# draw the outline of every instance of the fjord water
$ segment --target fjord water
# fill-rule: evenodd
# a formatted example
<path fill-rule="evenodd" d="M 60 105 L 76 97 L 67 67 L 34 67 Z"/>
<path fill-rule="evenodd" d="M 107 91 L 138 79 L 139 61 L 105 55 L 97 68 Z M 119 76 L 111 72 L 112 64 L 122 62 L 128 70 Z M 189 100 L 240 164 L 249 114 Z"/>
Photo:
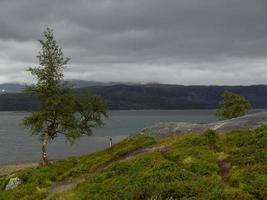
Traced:
<path fill-rule="evenodd" d="M 65 141 L 63 137 L 56 138 L 48 147 L 48 152 L 51 159 L 58 159 L 71 156 L 87 154 L 105 148 L 109 146 L 109 137 L 112 137 L 114 143 L 120 141 L 129 135 L 134 133 L 143 128 L 159 122 L 189 122 L 204 123 L 216 121 L 213 110 L 147 110 L 135 111 L 110 111 L 108 119 L 106 119 L 104 127 L 94 130 L 94 134 L 91 136 L 84 136 L 73 145 L 71 146 L 67 143 Z M 40 142 L 37 136 L 31 136 L 30 131 L 23 128 L 22 123 L 23 118 L 29 114 L 25 112 L 0 112 L 0 165 L 5 164 L 20 163 L 34 161 L 38 161 L 40 153 Z"/>

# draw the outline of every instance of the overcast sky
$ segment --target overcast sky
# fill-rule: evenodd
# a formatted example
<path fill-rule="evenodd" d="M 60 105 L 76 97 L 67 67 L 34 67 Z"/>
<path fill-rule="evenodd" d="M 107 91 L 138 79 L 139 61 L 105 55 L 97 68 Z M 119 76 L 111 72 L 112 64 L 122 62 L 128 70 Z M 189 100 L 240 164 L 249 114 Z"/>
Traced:
<path fill-rule="evenodd" d="M 193 84 L 232 85 L 267 84 L 267 0 L 261 0 L 74 0 L 0 0 L 0 83 L 7 82 L 31 82 L 32 80 L 29 74 L 24 71 L 29 67 L 38 65 L 36 57 L 40 48 L 38 41 L 46 25 L 54 29 L 55 36 L 65 55 L 71 58 L 65 76 L 69 79 L 78 79 L 100 81 L 145 82 L 156 82 L 188 85 Z"/>

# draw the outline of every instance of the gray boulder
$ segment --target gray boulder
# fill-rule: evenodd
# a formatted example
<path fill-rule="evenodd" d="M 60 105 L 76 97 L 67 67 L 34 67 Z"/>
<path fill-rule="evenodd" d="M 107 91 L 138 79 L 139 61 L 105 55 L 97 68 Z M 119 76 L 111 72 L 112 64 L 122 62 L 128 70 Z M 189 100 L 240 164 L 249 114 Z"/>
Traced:
<path fill-rule="evenodd" d="M 234 130 L 238 130 L 242 129 L 249 130 L 253 130 L 263 125 L 267 125 L 267 112 L 260 112 L 258 113 L 250 114 L 240 117 L 228 120 L 221 121 L 213 123 L 208 124 L 209 128 L 220 132 L 226 132 Z"/>
<path fill-rule="evenodd" d="M 5 188 L 5 190 L 8 190 L 13 189 L 17 187 L 23 183 L 23 182 L 20 178 L 16 177 L 12 178 L 11 177 L 8 183 Z"/>
<path fill-rule="evenodd" d="M 226 132 L 234 130 L 252 130 L 257 128 L 261 126 L 262 125 L 267 125 L 267 112 L 262 112 L 258 113 L 250 114 L 244 116 L 228 120 L 220 121 L 212 123 L 206 124 L 187 123 L 181 122 L 170 122 L 164 123 L 162 122 L 141 130 L 141 133 L 147 133 L 155 137 L 159 137 L 177 134 L 192 133 L 201 133 L 206 130 L 210 129 L 215 130 L 219 132 Z"/>

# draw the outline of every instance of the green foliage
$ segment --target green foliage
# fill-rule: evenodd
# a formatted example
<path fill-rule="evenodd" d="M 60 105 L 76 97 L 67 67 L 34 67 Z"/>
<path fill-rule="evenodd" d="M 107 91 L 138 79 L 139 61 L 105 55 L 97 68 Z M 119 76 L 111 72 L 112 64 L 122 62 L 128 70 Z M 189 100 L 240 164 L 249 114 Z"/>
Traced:
<path fill-rule="evenodd" d="M 267 166 L 262 164 L 254 164 L 256 165 L 247 166 L 243 168 L 234 169 L 231 174 L 230 179 L 231 184 L 237 187 L 239 187 L 248 192 L 254 196 L 258 199 L 265 199 L 266 196 L 267 198 Z"/>
<path fill-rule="evenodd" d="M 142 147 L 148 146 L 154 144 L 155 144 L 155 140 L 152 138 L 148 136 L 143 135 L 139 135 L 137 136 L 128 138 L 118 144 L 113 145 L 112 147 L 107 149 L 103 151 L 97 152 L 87 156 L 82 157 L 81 156 L 79 165 L 73 167 L 64 173 L 63 177 L 70 177 L 77 176 L 81 174 L 86 174 L 91 173 L 98 169 L 100 167 L 106 164 L 108 164 L 112 161 L 117 159 L 129 153 Z"/>
<path fill-rule="evenodd" d="M 120 199 L 131 200 L 163 200 L 167 199 L 172 200 L 176 199 L 191 200 L 199 199 L 202 200 L 241 200 L 266 199 L 267 193 L 267 164 L 266 144 L 267 138 L 267 127 L 262 127 L 252 131 L 234 131 L 223 134 L 217 134 L 212 131 L 208 131 L 203 134 L 192 134 L 168 137 L 156 141 L 152 138 L 146 135 L 139 135 L 128 138 L 112 147 L 96 153 L 81 157 L 58 161 L 48 166 L 40 166 L 36 168 L 21 171 L 15 175 L 24 180 L 24 184 L 13 190 L 9 191 L 3 191 L 3 187 L 7 183 L 8 177 L 3 177 L 0 181 L 1 188 L 0 192 L 0 199 L 42 199 L 47 196 L 47 188 L 52 185 L 59 182 L 81 176 L 86 177 L 85 181 L 81 183 L 74 188 L 64 193 L 55 195 L 52 199 L 57 200 L 88 200 L 114 200 Z M 165 146 L 167 151 L 150 151 L 146 153 L 141 153 L 130 158 L 124 159 L 126 155 L 138 149 L 154 147 L 156 145 Z M 217 162 L 222 159 L 231 165 L 231 169 L 228 175 L 228 180 L 223 180 L 220 173 L 220 167 Z M 216 148 L 210 148 L 210 142 L 216 140 Z"/>
<path fill-rule="evenodd" d="M 94 173 L 98 168 L 115 160 L 119 157 L 137 149 L 154 144 L 155 140 L 149 136 L 141 135 L 136 135 L 138 136 L 128 138 L 119 143 L 114 145 L 110 148 L 85 156 L 77 158 L 71 158 L 61 161 L 57 161 L 50 165 L 46 166 L 39 166 L 35 168 L 30 169 L 19 172 L 16 176 L 20 178 L 24 181 L 24 184 L 12 190 L 4 191 L 5 186 L 10 178 L 4 176 L 0 181 L 1 188 L 0 189 L 0 200 L 15 200 L 19 199 L 18 196 L 22 199 L 43 199 L 47 194 L 47 190 L 49 186 L 58 182 L 74 178 L 81 175 L 86 176 Z"/>
<path fill-rule="evenodd" d="M 80 117 L 79 128 L 81 132 L 82 133 L 89 135 L 93 133 L 91 132 L 93 127 L 98 127 L 102 125 L 103 125 L 103 123 L 101 119 L 103 115 L 106 116 L 106 112 L 107 108 L 101 97 L 94 95 L 90 93 L 86 93 L 77 97 L 76 104 L 76 110 L 79 114 Z"/>
<path fill-rule="evenodd" d="M 207 140 L 208 145 L 210 148 L 214 148 L 216 147 L 216 143 L 218 138 L 218 136 L 216 132 L 217 131 L 212 130 L 208 130 L 204 132 L 203 135 Z"/>
<path fill-rule="evenodd" d="M 247 192 L 256 199 L 266 199 L 267 193 L 267 175 L 267 153 L 266 149 L 267 139 L 267 126 L 263 126 L 253 131 L 236 131 L 226 134 L 221 135 L 220 142 L 221 149 L 229 155 L 228 159 L 232 166 L 233 166 L 231 171 L 229 177 L 230 184 L 235 187 L 239 188 L 243 191 Z"/>
<path fill-rule="evenodd" d="M 170 146 L 170 150 L 165 154 L 165 157 L 169 160 L 174 161 L 185 169 L 196 175 L 202 175 L 200 176 L 211 175 L 216 175 L 219 169 L 218 169 L 216 156 L 215 152 L 209 150 L 208 145 L 208 143 L 205 137 L 206 136 L 200 135 L 202 136 L 196 135 L 186 135 L 188 136 L 184 136 L 182 141 L 178 140 L 179 141 L 174 143 Z"/>
<path fill-rule="evenodd" d="M 60 47 L 56 43 L 52 30 L 48 28 L 43 33 L 44 40 L 39 40 L 43 48 L 37 57 L 39 61 L 39 67 L 29 68 L 29 71 L 37 81 L 35 85 L 30 86 L 25 89 L 26 92 L 37 97 L 39 101 L 39 109 L 31 114 L 31 115 L 25 118 L 24 123 L 26 127 L 31 129 L 32 134 L 37 134 L 43 142 L 42 151 L 43 149 L 43 160 L 46 155 L 46 145 L 49 140 L 53 140 L 59 134 L 63 134 L 68 142 L 73 142 L 83 134 L 90 135 L 93 127 L 102 125 L 102 117 L 106 116 L 106 105 L 99 96 L 89 95 L 78 98 L 74 95 L 72 86 L 66 83 L 61 84 L 64 76 L 63 71 L 70 58 L 65 57 Z M 79 114 L 76 114 L 77 110 Z"/>
<path fill-rule="evenodd" d="M 178 199 L 200 199 L 200 197 L 204 195 L 205 192 L 212 193 L 209 189 L 211 188 L 207 187 L 207 183 L 211 184 L 210 180 L 205 182 L 204 178 L 203 180 L 191 181 L 178 181 L 167 183 L 168 182 L 162 183 L 152 183 L 144 185 L 142 185 L 135 191 L 135 195 L 136 195 L 134 199 L 141 199 L 160 200 L 171 199 L 169 200 Z M 213 186 L 212 190 L 216 188 L 216 182 L 212 182 Z M 223 187 L 218 191 L 223 192 Z M 217 196 L 221 196 L 219 193 Z M 222 184 L 217 181 L 217 183 Z"/>
<path fill-rule="evenodd" d="M 230 188 L 225 188 L 225 196 L 226 198 L 224 199 L 229 200 L 227 199 L 232 200 L 248 200 L 255 199 L 255 197 L 254 197 L 248 193 L 243 190 L 239 188 L 229 187 Z"/>
<path fill-rule="evenodd" d="M 245 115 L 246 112 L 251 106 L 248 100 L 238 94 L 232 92 L 226 91 L 222 94 L 222 99 L 220 100 L 219 105 L 220 107 L 216 110 L 216 114 L 219 119 L 222 120 L 234 118 L 239 117 Z"/>

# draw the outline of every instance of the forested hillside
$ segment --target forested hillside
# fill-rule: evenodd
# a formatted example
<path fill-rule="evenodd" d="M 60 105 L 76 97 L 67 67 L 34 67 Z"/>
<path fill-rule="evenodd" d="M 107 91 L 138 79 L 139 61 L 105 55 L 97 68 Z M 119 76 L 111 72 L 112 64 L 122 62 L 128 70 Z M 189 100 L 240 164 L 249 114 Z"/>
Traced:
<path fill-rule="evenodd" d="M 191 86 L 169 85 L 158 84 L 136 85 L 128 85 L 118 84 L 120 85 L 99 86 L 95 86 L 80 88 L 76 89 L 77 94 L 81 94 L 90 91 L 103 97 L 107 103 L 109 108 L 113 110 L 120 109 L 212 109 L 217 107 L 219 98 L 223 91 L 227 90 L 235 92 L 247 98 L 251 103 L 253 108 L 267 108 L 267 86 L 263 85 L 247 86 Z M 15 93 L 9 94 L 0 94 L 0 110 L 4 111 L 27 110 L 32 110 L 36 108 L 37 102 L 35 98 L 21 93 Z"/>

